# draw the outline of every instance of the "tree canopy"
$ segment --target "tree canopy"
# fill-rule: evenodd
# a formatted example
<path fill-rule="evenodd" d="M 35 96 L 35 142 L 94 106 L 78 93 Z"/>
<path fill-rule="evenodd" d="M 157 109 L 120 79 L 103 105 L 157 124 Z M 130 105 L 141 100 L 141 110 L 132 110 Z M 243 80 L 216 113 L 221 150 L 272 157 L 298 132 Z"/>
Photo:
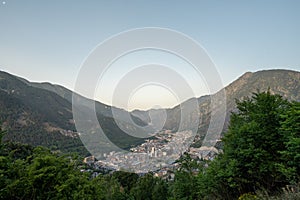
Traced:
<path fill-rule="evenodd" d="M 101 199 L 105 200 L 118 199 L 130 199 L 134 200 L 145 199 L 151 200 L 176 199 L 255 199 L 257 191 L 263 191 L 269 195 L 279 195 L 281 189 L 287 185 L 299 185 L 300 171 L 300 103 L 287 101 L 278 95 L 273 95 L 269 91 L 254 93 L 252 97 L 237 101 L 237 112 L 232 113 L 229 127 L 223 138 L 223 152 L 210 161 L 196 160 L 186 153 L 177 161 L 179 168 L 174 171 L 175 175 L 174 181 L 156 177 L 151 173 L 143 175 L 119 171 L 109 174 L 100 174 L 95 178 L 89 170 L 83 170 L 86 166 L 82 163 L 82 159 L 75 155 L 64 154 L 52 152 L 44 147 L 34 147 L 24 144 L 9 142 L 1 142 L 4 132 L 0 130 L 0 199 Z M 298 191 L 295 198 L 296 200 L 300 195 Z M 279 200 L 286 197 L 279 196 Z"/>
<path fill-rule="evenodd" d="M 252 97 L 236 102 L 238 110 L 236 113 L 232 113 L 229 127 L 223 139 L 224 145 L 224 153 L 218 156 L 210 165 L 205 175 L 201 175 L 200 180 L 209 182 L 211 186 L 207 187 L 203 186 L 204 191 L 212 193 L 219 198 L 230 199 L 235 198 L 243 194 L 251 192 L 253 193 L 258 190 L 264 190 L 271 194 L 278 192 L 285 186 L 291 183 L 291 177 L 296 182 L 296 177 L 299 177 L 299 168 L 300 164 L 299 159 L 300 154 L 299 147 L 299 103 L 290 103 L 278 95 L 273 95 L 268 91 L 262 92 L 254 93 Z"/>

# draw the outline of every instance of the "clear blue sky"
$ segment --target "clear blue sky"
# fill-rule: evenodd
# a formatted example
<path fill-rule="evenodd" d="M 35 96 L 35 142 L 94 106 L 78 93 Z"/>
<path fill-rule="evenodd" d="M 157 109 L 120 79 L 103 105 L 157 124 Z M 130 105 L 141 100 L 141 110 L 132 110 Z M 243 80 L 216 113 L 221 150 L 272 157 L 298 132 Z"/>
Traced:
<path fill-rule="evenodd" d="M 212 0 L 178 1 L 167 0 L 163 1 L 158 0 L 148 1 L 143 0 L 113 1 L 98 1 L 54 0 L 48 1 L 18 0 L 0 0 L 0 69 L 23 77 L 32 81 L 42 82 L 46 81 L 62 85 L 72 89 L 81 64 L 95 46 L 112 35 L 132 28 L 149 27 L 162 27 L 176 30 L 188 35 L 200 43 L 206 50 L 217 66 L 225 85 L 229 83 L 247 71 L 255 71 L 265 69 L 278 68 L 291 69 L 300 71 L 300 0 L 279 0 L 223 1 Z M 109 99 L 100 96 L 99 99 L 109 104 Z"/>

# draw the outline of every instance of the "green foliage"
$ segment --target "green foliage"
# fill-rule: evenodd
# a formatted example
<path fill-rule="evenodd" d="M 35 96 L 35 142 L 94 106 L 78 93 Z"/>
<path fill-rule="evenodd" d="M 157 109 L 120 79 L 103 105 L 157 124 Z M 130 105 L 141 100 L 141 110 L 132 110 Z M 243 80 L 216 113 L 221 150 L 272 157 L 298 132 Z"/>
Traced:
<path fill-rule="evenodd" d="M 155 182 L 153 176 L 146 174 L 144 177 L 140 178 L 138 182 L 132 189 L 130 193 L 136 200 L 141 200 L 146 199 L 144 200 L 149 200 L 151 199 L 152 189 L 153 191 L 153 186 Z"/>
<path fill-rule="evenodd" d="M 179 169 L 175 172 L 175 178 L 170 188 L 170 193 L 174 199 L 197 199 L 197 193 L 198 189 L 197 178 L 195 175 L 196 174 L 203 169 L 203 165 L 199 164 L 195 160 L 191 158 L 189 154 L 184 154 L 178 161 L 179 165 L 180 165 Z"/>
<path fill-rule="evenodd" d="M 234 190 L 239 194 L 250 192 L 254 192 L 258 188 L 262 187 L 269 191 L 273 191 L 280 188 L 286 184 L 281 174 L 276 168 L 276 163 L 280 163 L 282 158 L 279 152 L 285 149 L 284 143 L 286 140 L 286 136 L 279 131 L 282 119 L 281 116 L 289 106 L 289 103 L 278 95 L 271 95 L 269 91 L 267 92 L 259 93 L 255 93 L 252 99 L 247 99 L 241 102 L 237 102 L 238 113 L 232 114 L 229 129 L 224 138 L 225 145 L 223 158 L 227 161 L 226 168 L 229 172 L 226 177 L 229 184 L 229 190 Z"/>
<path fill-rule="evenodd" d="M 131 189 L 136 183 L 139 177 L 137 174 L 129 172 L 117 171 L 115 172 L 114 172 L 112 176 L 118 181 L 126 192 L 129 192 Z"/>
<path fill-rule="evenodd" d="M 138 178 L 136 182 L 133 186 L 128 194 L 129 194 L 128 199 L 141 200 L 166 200 L 168 197 L 168 186 L 167 182 L 159 178 L 155 177 L 154 177 L 152 173 L 148 173 Z"/>
<path fill-rule="evenodd" d="M 64 155 L 57 155 L 42 147 L 33 148 L 27 145 L 12 143 L 4 143 L 1 145 L 0 162 L 0 199 L 105 199 L 103 194 L 98 192 L 98 186 L 93 184 L 90 180 L 90 174 L 79 172 L 79 164 L 75 157 Z"/>
<path fill-rule="evenodd" d="M 157 177 L 156 182 L 153 188 L 152 193 L 152 199 L 155 200 L 166 200 L 168 197 L 168 185 L 164 180 L 160 179 L 159 180 Z"/>
<path fill-rule="evenodd" d="M 248 98 L 242 101 L 237 101 L 238 112 L 232 114 L 229 128 L 223 140 L 224 144 L 224 152 L 211 161 L 196 161 L 187 154 L 183 155 L 178 161 L 179 168 L 175 171 L 175 178 L 172 182 L 155 177 L 150 173 L 140 176 L 136 174 L 127 172 L 116 172 L 112 174 L 102 175 L 93 178 L 89 172 L 80 172 L 84 167 L 82 162 L 74 155 L 67 155 L 53 152 L 43 147 L 34 147 L 18 143 L 8 142 L 2 142 L 4 132 L 0 130 L 0 199 L 79 199 L 122 200 L 128 199 L 132 200 L 199 199 L 299 199 L 299 193 L 300 161 L 300 102 L 289 103 L 280 96 L 272 95 L 269 91 L 254 94 L 252 98 Z M 288 188 L 281 192 L 282 188 Z"/>
<path fill-rule="evenodd" d="M 286 161 L 281 164 L 279 164 L 281 170 L 288 179 L 294 184 L 298 182 L 299 181 L 300 163 L 300 103 L 298 102 L 294 102 L 290 108 L 283 116 L 283 120 L 281 129 L 280 129 L 283 133 L 283 134 L 287 135 L 288 139 L 285 143 L 286 147 L 287 148 L 282 151 L 281 152 L 282 156 L 284 157 Z"/>
<path fill-rule="evenodd" d="M 168 188 L 166 182 L 160 179 L 156 178 L 151 174 L 140 177 L 137 174 L 125 172 L 116 172 L 111 175 L 100 175 L 95 178 L 91 179 L 91 174 L 87 172 L 81 172 L 80 169 L 84 163 L 78 162 L 78 157 L 70 155 L 62 155 L 53 153 L 48 149 L 41 147 L 34 148 L 30 146 L 17 143 L 10 143 L 1 143 L 0 162 L 0 199 L 73 199 L 90 199 L 113 200 L 142 199 L 167 199 L 167 192 Z"/>
<path fill-rule="evenodd" d="M 238 113 L 232 113 L 228 131 L 223 139 L 224 143 L 224 153 L 218 156 L 209 166 L 205 173 L 199 176 L 199 181 L 201 192 L 198 193 L 203 197 L 208 196 L 203 192 L 208 192 L 216 198 L 223 199 L 232 199 L 248 193 L 253 193 L 258 190 L 262 189 L 271 194 L 278 192 L 281 188 L 290 183 L 290 178 L 299 177 L 299 146 L 297 133 L 299 133 L 299 103 L 290 103 L 285 100 L 279 95 L 273 95 L 268 91 L 266 92 L 254 93 L 252 98 L 247 98 L 242 101 L 237 101 Z M 208 183 L 207 187 L 204 182 Z"/>
<path fill-rule="evenodd" d="M 257 196 L 251 193 L 247 193 L 242 195 L 237 199 L 240 200 L 254 200 L 258 199 Z"/>

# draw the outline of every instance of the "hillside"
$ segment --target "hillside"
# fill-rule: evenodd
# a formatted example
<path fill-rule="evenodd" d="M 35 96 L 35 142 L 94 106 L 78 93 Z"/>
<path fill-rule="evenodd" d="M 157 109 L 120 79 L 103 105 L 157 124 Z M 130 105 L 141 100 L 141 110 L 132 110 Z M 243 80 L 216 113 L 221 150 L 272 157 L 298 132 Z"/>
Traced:
<path fill-rule="evenodd" d="M 0 119 L 2 124 L 2 128 L 8 130 L 5 139 L 36 145 L 41 145 L 49 147 L 53 150 L 59 150 L 67 152 L 77 151 L 83 154 L 88 154 L 81 141 L 75 128 L 72 111 L 72 96 L 73 92 L 61 86 L 48 83 L 33 83 L 19 77 L 14 76 L 4 72 L 0 72 Z M 300 101 L 300 73 L 295 71 L 283 70 L 266 70 L 252 73 L 248 72 L 243 75 L 226 87 L 224 88 L 226 92 L 226 122 L 222 130 L 227 130 L 230 113 L 235 110 L 235 99 L 241 99 L 246 96 L 250 96 L 254 92 L 258 90 L 265 91 L 269 88 L 271 92 L 282 95 L 284 98 L 295 101 Z M 101 125 L 110 140 L 122 148 L 127 149 L 144 141 L 142 138 L 136 138 L 126 134 L 123 130 L 132 133 L 141 133 L 141 130 L 135 127 L 126 117 L 129 114 L 134 122 L 141 126 L 151 124 L 147 130 L 148 134 L 154 132 L 161 122 L 162 114 L 161 110 L 156 110 L 140 111 L 136 110 L 130 113 L 124 110 L 106 105 L 99 102 L 95 102 L 96 114 Z M 198 132 L 200 137 L 197 137 L 197 141 L 194 145 L 199 147 L 204 136 L 207 131 L 211 115 L 210 104 L 211 96 L 202 96 L 197 99 L 199 106 L 198 110 L 194 109 L 195 113 L 200 111 L 200 122 Z M 177 131 L 179 127 L 182 106 L 189 107 L 189 100 L 171 109 L 166 109 L 167 119 L 163 129 Z M 78 109 L 90 111 L 86 109 L 93 101 L 77 94 L 73 94 L 83 103 Z M 87 124 L 93 130 L 98 124 Z M 195 115 L 189 121 L 195 121 Z M 150 117 L 157 120 L 151 122 Z M 113 108 L 116 116 L 111 113 Z M 121 124 L 122 130 L 117 126 Z"/>
<path fill-rule="evenodd" d="M 5 140 L 10 140 L 30 144 L 35 146 L 40 145 L 48 147 L 53 150 L 58 150 L 66 152 L 79 152 L 83 155 L 87 155 L 88 153 L 82 143 L 75 128 L 75 125 L 73 120 L 71 96 L 72 92 L 61 86 L 54 85 L 47 83 L 31 83 L 26 80 L 9 74 L 5 72 L 0 72 L 0 119 L 3 129 L 8 131 L 5 136 Z M 136 144 L 143 142 L 144 140 L 140 138 L 136 138 L 126 134 L 117 126 L 116 121 L 125 126 L 129 131 L 133 132 L 138 131 L 126 121 L 122 121 L 122 116 L 126 111 L 116 108 L 117 116 L 115 120 L 112 117 L 111 107 L 97 102 L 96 104 L 97 116 L 102 128 L 110 139 L 115 143 L 122 148 L 127 149 Z M 145 125 L 145 123 L 134 116 L 133 120 L 138 124 Z M 83 102 L 92 102 L 92 100 L 87 99 L 78 95 Z M 83 106 L 78 108 L 82 110 Z"/>
<path fill-rule="evenodd" d="M 224 88 L 226 95 L 226 118 L 223 130 L 224 132 L 227 128 L 231 112 L 235 111 L 236 107 L 235 101 L 243 98 L 247 96 L 251 96 L 253 92 L 261 91 L 265 91 L 269 89 L 271 93 L 276 94 L 280 94 L 285 98 L 292 101 L 300 101 L 300 72 L 287 70 L 265 70 L 252 73 L 253 72 L 248 72 L 244 74 L 236 80 Z M 200 139 L 195 145 L 200 147 L 201 142 L 205 135 L 207 131 L 210 121 L 210 112 L 211 114 L 210 106 L 211 96 L 203 96 L 198 98 L 198 102 L 200 114 L 200 122 L 198 130 L 198 134 L 200 135 Z M 182 104 L 175 107 L 171 109 L 166 109 L 167 115 L 167 119 L 164 128 L 176 131 L 178 129 L 180 121 L 180 106 L 184 106 L 187 102 L 183 102 Z M 144 111 L 136 110 L 132 111 L 133 115 L 137 116 L 145 120 L 149 120 L 149 111 Z M 212 94 L 217 96 L 218 94 Z"/>

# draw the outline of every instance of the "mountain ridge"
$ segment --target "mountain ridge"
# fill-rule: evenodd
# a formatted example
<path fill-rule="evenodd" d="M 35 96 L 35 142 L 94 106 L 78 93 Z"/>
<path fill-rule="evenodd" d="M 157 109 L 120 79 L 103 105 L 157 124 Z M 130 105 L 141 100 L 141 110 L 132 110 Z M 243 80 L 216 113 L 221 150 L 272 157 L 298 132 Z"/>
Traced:
<path fill-rule="evenodd" d="M 35 145 L 42 145 L 58 149 L 66 149 L 66 151 L 84 151 L 84 147 L 78 137 L 74 124 L 72 112 L 72 91 L 62 86 L 45 82 L 42 83 L 30 82 L 25 79 L 0 71 L 0 119 L 4 128 L 8 131 L 8 139 L 19 141 Z M 128 114 L 135 123 L 142 127 L 150 124 L 153 126 L 148 131 L 156 132 L 156 123 L 160 123 L 162 116 L 162 110 L 166 111 L 166 121 L 163 128 L 177 132 L 180 122 L 180 107 L 188 104 L 190 99 L 172 108 L 148 110 L 134 110 L 131 112 L 104 104 L 100 102 L 95 102 L 97 116 L 100 122 L 105 124 L 103 127 L 114 142 L 119 143 L 124 149 L 144 141 L 127 136 L 118 126 L 121 124 L 124 128 L 130 132 L 139 132 L 126 117 Z M 279 69 L 272 70 L 263 70 L 255 72 L 246 72 L 234 81 L 223 88 L 226 93 L 226 118 L 223 130 L 226 130 L 231 112 L 235 110 L 235 99 L 240 99 L 246 96 L 250 96 L 259 89 L 262 91 L 269 89 L 272 93 L 280 94 L 286 99 L 294 101 L 300 101 L 300 72 L 291 70 Z M 212 95 L 219 95 L 216 92 L 215 94 L 202 96 L 197 98 L 199 106 L 198 110 L 201 114 L 201 118 L 198 129 L 199 141 L 195 143 L 199 146 L 208 128 L 210 121 L 210 103 Z M 89 104 L 94 101 L 75 93 L 84 103 Z M 156 119 L 156 122 L 152 123 L 150 119 L 150 111 L 152 117 Z M 114 110 L 116 115 L 112 115 L 112 108 Z M 64 146 L 69 146 L 68 148 L 64 148 Z M 79 145 L 81 150 L 77 149 Z"/>
<path fill-rule="evenodd" d="M 229 84 L 218 92 L 211 95 L 207 95 L 199 97 L 198 99 L 200 115 L 201 120 L 198 129 L 198 133 L 200 139 L 196 146 L 201 146 L 203 140 L 208 129 L 211 117 L 210 105 L 211 97 L 214 97 L 214 95 L 218 95 L 224 88 L 226 96 L 226 113 L 225 122 L 223 128 L 223 132 L 227 130 L 231 112 L 234 112 L 236 109 L 235 101 L 240 100 L 247 96 L 249 97 L 258 90 L 263 91 L 271 90 L 269 92 L 278 94 L 291 101 L 300 101 L 300 72 L 291 70 L 281 69 L 274 69 L 272 70 L 263 70 L 255 72 L 247 72 L 240 76 L 236 80 Z M 164 128 L 176 131 L 178 130 L 180 122 L 180 104 L 170 109 L 166 109 L 167 115 L 167 119 Z M 137 116 L 141 116 L 144 120 L 148 114 L 148 111 L 136 111 L 132 113 Z M 185 102 L 181 103 L 184 104 Z"/>
<path fill-rule="evenodd" d="M 5 139 L 24 143 L 28 143 L 35 146 L 40 145 L 46 146 L 54 150 L 78 151 L 84 154 L 88 154 L 83 145 L 79 137 L 74 123 L 72 111 L 72 104 L 69 99 L 64 98 L 54 92 L 46 90 L 40 87 L 33 87 L 30 82 L 5 72 L 0 72 L 0 119 L 2 126 L 7 132 Z M 133 137 L 124 133 L 118 126 L 117 121 L 132 132 L 138 131 L 126 121 L 122 121 L 122 117 L 123 111 L 116 109 L 117 117 L 113 119 L 110 107 L 98 103 L 96 110 L 97 117 L 103 124 L 102 128 L 106 130 L 112 141 L 119 144 L 121 148 L 129 149 L 132 144 L 139 144 L 145 140 Z M 139 118 L 132 118 L 141 125 L 145 125 Z M 117 137 L 122 134 L 122 138 Z M 82 97 L 81 100 L 87 100 Z M 92 102 L 92 99 L 87 101 Z"/>

